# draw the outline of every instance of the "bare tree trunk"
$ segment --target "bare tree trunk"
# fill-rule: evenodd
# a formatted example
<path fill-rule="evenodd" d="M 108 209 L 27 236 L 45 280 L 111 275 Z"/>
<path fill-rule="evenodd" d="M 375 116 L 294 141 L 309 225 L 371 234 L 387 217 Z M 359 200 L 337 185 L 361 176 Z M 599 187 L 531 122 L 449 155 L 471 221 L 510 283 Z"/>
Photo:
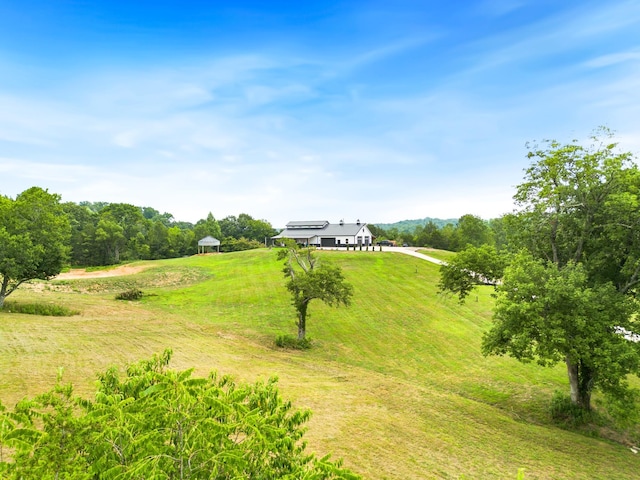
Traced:
<path fill-rule="evenodd" d="M 7 290 L 9 281 L 8 277 L 4 276 L 3 279 L 2 283 L 0 286 L 0 308 L 2 308 L 4 304 L 5 299 L 7 295 Z"/>
<path fill-rule="evenodd" d="M 573 364 L 570 359 L 566 356 L 565 361 L 567 366 L 567 370 L 570 386 L 570 395 L 572 403 L 578 404 L 579 395 L 578 380 L 578 370 L 577 365 Z"/>
<path fill-rule="evenodd" d="M 303 303 L 300 307 L 298 311 L 298 340 L 304 340 L 306 333 L 306 323 L 307 309 L 308 303 Z"/>

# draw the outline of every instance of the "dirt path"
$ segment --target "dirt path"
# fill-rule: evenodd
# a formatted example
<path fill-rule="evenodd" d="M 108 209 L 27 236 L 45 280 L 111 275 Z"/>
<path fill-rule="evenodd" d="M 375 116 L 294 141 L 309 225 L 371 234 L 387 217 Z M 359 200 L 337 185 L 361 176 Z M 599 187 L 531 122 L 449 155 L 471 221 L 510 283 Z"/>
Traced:
<path fill-rule="evenodd" d="M 148 268 L 148 266 L 137 266 L 124 265 L 106 270 L 87 271 L 83 269 L 72 269 L 68 272 L 61 273 L 53 279 L 55 280 L 65 280 L 89 278 L 99 278 L 121 276 L 136 274 Z"/>

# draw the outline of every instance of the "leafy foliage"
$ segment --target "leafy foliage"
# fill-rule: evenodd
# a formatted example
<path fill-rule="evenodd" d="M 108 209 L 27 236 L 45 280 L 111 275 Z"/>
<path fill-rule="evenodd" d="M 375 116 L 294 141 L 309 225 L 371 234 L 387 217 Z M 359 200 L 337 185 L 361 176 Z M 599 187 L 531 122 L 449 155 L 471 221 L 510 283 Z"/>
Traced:
<path fill-rule="evenodd" d="M 287 349 L 302 350 L 306 350 L 311 348 L 311 340 L 307 337 L 300 339 L 291 335 L 286 334 L 284 335 L 280 335 L 276 338 L 275 343 L 278 347 Z"/>
<path fill-rule="evenodd" d="M 440 219 L 436 218 L 426 217 L 422 219 L 408 220 L 404 220 L 389 224 L 379 223 L 374 226 L 384 230 L 395 229 L 401 233 L 409 233 L 414 231 L 418 227 L 423 227 L 430 223 L 434 224 L 438 228 L 442 228 L 448 224 L 456 224 L 458 219 Z"/>
<path fill-rule="evenodd" d="M 73 265 L 87 266 L 116 264 L 122 261 L 173 258 L 195 254 L 198 240 L 210 235 L 221 240 L 221 251 L 230 252 L 264 247 L 266 237 L 272 237 L 276 232 L 268 222 L 254 219 L 247 214 L 226 217 L 218 222 L 210 211 L 206 219 L 201 219 L 195 224 L 175 221 L 170 213 L 161 213 L 150 207 L 138 207 L 128 204 L 118 204 L 81 202 L 79 205 L 69 202 L 63 205 L 64 212 L 69 219 L 71 226 L 71 260 Z"/>
<path fill-rule="evenodd" d="M 459 251 L 470 245 L 477 247 L 484 245 L 494 245 L 499 238 L 500 231 L 493 227 L 501 228 L 500 224 L 493 221 L 488 222 L 475 215 L 467 214 L 457 219 L 443 220 L 428 218 L 421 220 L 408 220 L 391 224 L 368 225 L 377 240 L 386 239 L 396 241 L 397 244 L 407 243 L 411 245 L 428 247 L 453 251 Z"/>
<path fill-rule="evenodd" d="M 94 402 L 74 397 L 72 386 L 58 383 L 52 391 L 21 402 L 12 413 L 0 405 L 0 471 L 8 479 L 170 478 L 183 479 L 215 478 L 220 479 L 254 478 L 259 479 L 355 479 L 359 477 L 326 457 L 320 458 L 305 452 L 303 425 L 310 416 L 310 411 L 297 411 L 279 396 L 275 379 L 250 385 L 238 385 L 230 378 L 212 373 L 206 378 L 192 377 L 192 370 L 174 371 L 167 369 L 172 352 L 167 350 L 163 354 L 130 366 L 123 378 L 114 367 L 99 376 L 99 384 Z"/>
<path fill-rule="evenodd" d="M 287 280 L 286 287 L 292 295 L 292 303 L 298 314 L 298 340 L 304 340 L 306 333 L 306 322 L 309 304 L 312 300 L 317 299 L 330 306 L 349 305 L 353 294 L 353 286 L 346 282 L 340 267 L 328 264 L 319 264 L 311 249 L 307 247 L 303 250 L 291 240 L 286 240 L 285 248 L 279 251 L 278 258 L 286 260 L 283 271 Z"/>
<path fill-rule="evenodd" d="M 575 142 L 565 145 L 550 140 L 545 148 L 533 147 L 528 156 L 534 160 L 515 196 L 520 211 L 505 217 L 502 226 L 509 249 L 518 253 L 512 257 L 500 284 L 494 314 L 494 327 L 483 337 L 484 354 L 508 354 L 522 361 L 535 360 L 542 365 L 566 363 L 572 403 L 586 410 L 591 409 L 591 394 L 595 388 L 627 406 L 622 410 L 635 408 L 635 394 L 629 389 L 627 374 L 640 374 L 640 345 L 626 338 L 640 333 L 637 317 L 639 306 L 635 300 L 640 282 L 640 218 L 637 213 L 640 202 L 640 173 L 630 154 L 617 152 L 615 143 L 607 143 L 611 133 L 602 129 L 590 147 L 583 147 Z M 466 253 L 442 271 L 441 288 L 457 293 L 462 301 L 474 284 L 473 271 L 481 275 L 493 263 L 489 255 L 483 259 Z"/>
<path fill-rule="evenodd" d="M 3 305 L 5 298 L 13 292 L 25 281 L 36 279 L 47 280 L 60 273 L 68 254 L 67 244 L 70 233 L 69 223 L 59 203 L 60 197 L 37 187 L 32 187 L 18 195 L 15 200 L 0 195 L 0 307 Z"/>
<path fill-rule="evenodd" d="M 488 245 L 477 247 L 471 246 L 457 254 L 454 258 L 440 266 L 440 272 L 439 291 L 456 294 L 462 304 L 476 285 L 490 284 L 495 286 L 502 277 L 507 260 L 505 256 L 498 253 L 495 248 Z"/>
<path fill-rule="evenodd" d="M 570 396 L 556 390 L 552 398 L 550 406 L 550 415 L 555 422 L 562 426 L 573 428 L 584 425 L 592 421 L 594 413 L 584 409 L 572 402 Z"/>
<path fill-rule="evenodd" d="M 243 237 L 237 239 L 232 237 L 225 237 L 221 246 L 220 249 L 223 252 L 227 252 L 242 251 L 254 249 L 264 247 L 264 244 L 258 241 L 254 240 L 250 240 Z"/>

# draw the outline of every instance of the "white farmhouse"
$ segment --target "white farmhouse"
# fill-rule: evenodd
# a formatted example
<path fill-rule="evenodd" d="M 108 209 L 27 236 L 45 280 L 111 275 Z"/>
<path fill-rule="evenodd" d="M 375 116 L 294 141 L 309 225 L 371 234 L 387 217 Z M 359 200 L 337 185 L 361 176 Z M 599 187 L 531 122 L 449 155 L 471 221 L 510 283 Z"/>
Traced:
<path fill-rule="evenodd" d="M 341 247 L 357 245 L 367 246 L 373 244 L 373 236 L 366 223 L 362 223 L 358 219 L 356 223 L 346 223 L 342 220 L 337 224 L 332 224 L 325 220 L 321 221 L 292 221 L 287 224 L 285 229 L 278 235 L 271 238 L 275 241 L 284 238 L 294 239 L 297 243 L 305 246 L 328 247 Z"/>

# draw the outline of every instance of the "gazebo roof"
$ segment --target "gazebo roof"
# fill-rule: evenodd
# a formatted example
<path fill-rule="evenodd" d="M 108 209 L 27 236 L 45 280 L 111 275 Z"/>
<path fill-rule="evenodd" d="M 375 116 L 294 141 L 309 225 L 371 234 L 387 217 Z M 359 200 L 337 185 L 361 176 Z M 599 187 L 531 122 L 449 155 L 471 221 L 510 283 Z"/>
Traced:
<path fill-rule="evenodd" d="M 219 246 L 221 242 L 217 239 L 211 236 L 207 236 L 198 241 L 198 246 Z"/>

